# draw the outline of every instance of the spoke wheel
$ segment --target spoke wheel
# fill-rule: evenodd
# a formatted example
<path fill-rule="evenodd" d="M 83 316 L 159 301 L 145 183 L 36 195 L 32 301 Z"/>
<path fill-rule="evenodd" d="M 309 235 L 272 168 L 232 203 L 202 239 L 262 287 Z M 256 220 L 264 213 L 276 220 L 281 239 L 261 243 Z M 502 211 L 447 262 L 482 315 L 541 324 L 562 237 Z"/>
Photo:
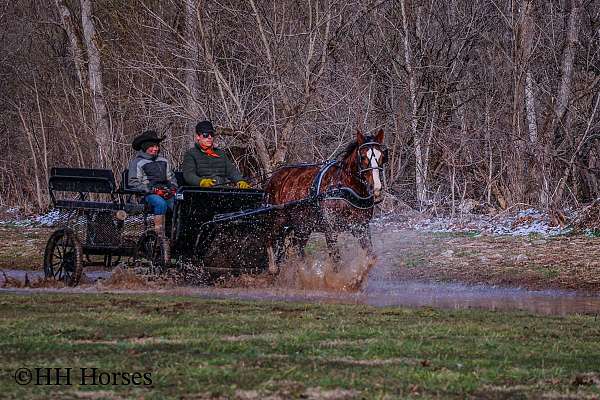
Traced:
<path fill-rule="evenodd" d="M 64 282 L 68 286 L 76 286 L 79 282 L 81 278 L 83 267 L 83 253 L 82 246 L 72 230 L 68 229 L 59 229 L 52 233 L 47 243 L 44 255 L 44 273 L 46 278 Z"/>
<path fill-rule="evenodd" d="M 136 258 L 139 260 L 144 260 L 151 265 L 153 272 L 158 273 L 162 273 L 170 265 L 170 248 L 168 240 L 156 234 L 156 232 L 152 230 L 148 230 L 139 239 L 136 250 Z"/>

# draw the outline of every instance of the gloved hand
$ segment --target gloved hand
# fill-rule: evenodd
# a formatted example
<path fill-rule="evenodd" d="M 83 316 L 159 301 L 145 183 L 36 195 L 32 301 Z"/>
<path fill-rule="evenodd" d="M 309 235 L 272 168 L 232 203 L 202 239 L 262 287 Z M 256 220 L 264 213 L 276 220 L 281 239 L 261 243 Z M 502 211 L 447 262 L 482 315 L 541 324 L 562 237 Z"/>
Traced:
<path fill-rule="evenodd" d="M 216 180 L 211 178 L 202 178 L 199 182 L 199 186 L 202 187 L 206 188 L 214 186 L 216 182 Z"/>
<path fill-rule="evenodd" d="M 242 180 L 237 182 L 237 187 L 241 189 L 250 189 L 251 187 L 251 185 L 245 181 Z"/>
<path fill-rule="evenodd" d="M 152 193 L 161 197 L 165 199 L 166 200 L 168 200 L 173 197 L 176 193 L 176 188 L 172 186 L 166 185 L 157 185 L 152 188 Z"/>

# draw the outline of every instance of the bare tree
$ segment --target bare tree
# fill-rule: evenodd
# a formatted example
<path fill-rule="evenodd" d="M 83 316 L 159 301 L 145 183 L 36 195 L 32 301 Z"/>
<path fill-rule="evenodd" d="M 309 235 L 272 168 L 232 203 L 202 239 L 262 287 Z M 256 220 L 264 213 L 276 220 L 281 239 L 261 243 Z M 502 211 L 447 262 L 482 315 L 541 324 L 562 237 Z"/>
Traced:
<path fill-rule="evenodd" d="M 93 17 L 92 0 L 81 0 L 81 18 L 84 37 L 84 41 L 88 59 L 88 82 L 93 110 L 94 129 L 93 130 L 94 136 L 98 145 L 99 156 L 101 165 L 108 166 L 112 165 L 111 158 L 111 154 L 113 154 L 111 122 L 105 95 L 104 83 L 100 53 L 98 46 L 99 38 L 96 33 L 96 29 Z"/>

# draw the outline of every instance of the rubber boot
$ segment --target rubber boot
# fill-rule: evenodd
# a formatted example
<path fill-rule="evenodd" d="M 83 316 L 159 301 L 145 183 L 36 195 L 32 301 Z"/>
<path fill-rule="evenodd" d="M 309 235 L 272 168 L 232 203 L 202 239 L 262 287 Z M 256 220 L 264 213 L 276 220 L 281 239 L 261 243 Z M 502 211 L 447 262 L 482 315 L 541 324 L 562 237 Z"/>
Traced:
<path fill-rule="evenodd" d="M 166 237 L 165 234 L 165 215 L 154 215 L 154 223 L 156 234 L 160 237 L 164 239 Z"/>

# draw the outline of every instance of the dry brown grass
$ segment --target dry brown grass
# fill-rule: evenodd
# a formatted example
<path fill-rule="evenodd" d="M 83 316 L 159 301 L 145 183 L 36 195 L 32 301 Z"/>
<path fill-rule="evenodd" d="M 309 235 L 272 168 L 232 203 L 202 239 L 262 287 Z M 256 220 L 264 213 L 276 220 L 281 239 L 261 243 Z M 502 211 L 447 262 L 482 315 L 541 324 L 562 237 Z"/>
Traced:
<path fill-rule="evenodd" d="M 533 289 L 555 288 L 560 289 L 574 289 L 594 291 L 600 290 L 600 246 L 597 239 L 585 237 L 531 238 L 523 238 L 482 236 L 477 238 L 459 237 L 445 241 L 442 248 L 431 256 L 428 267 L 413 271 L 421 277 L 455 280 L 470 283 L 485 283 L 497 285 L 518 286 Z"/>
<path fill-rule="evenodd" d="M 125 269 L 120 267 L 116 267 L 113 271 L 110 277 L 103 281 L 98 283 L 98 286 L 113 289 L 146 289 L 150 287 L 148 280 L 143 277 L 138 275 L 133 271 L 129 269 Z"/>

